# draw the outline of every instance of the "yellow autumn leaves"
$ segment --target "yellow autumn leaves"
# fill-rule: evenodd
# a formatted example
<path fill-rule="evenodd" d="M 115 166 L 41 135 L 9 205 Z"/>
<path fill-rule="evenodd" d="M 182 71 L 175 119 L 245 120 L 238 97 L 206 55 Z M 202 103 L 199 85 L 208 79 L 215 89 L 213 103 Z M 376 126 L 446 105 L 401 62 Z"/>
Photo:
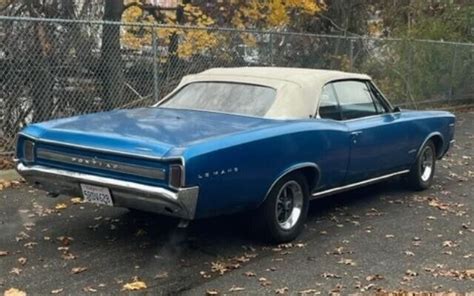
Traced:
<path fill-rule="evenodd" d="M 314 15 L 324 9 L 324 5 L 312 0 L 272 0 L 262 1 L 256 0 L 244 1 L 228 0 L 219 2 L 220 7 L 219 12 L 231 15 L 230 24 L 237 29 L 256 28 L 283 28 L 291 22 L 290 16 L 292 12 L 297 11 L 301 14 Z M 226 42 L 226 37 L 221 34 L 217 34 L 207 30 L 184 30 L 177 28 L 160 28 L 129 26 L 131 27 L 123 27 L 121 37 L 122 44 L 129 48 L 138 49 L 152 45 L 152 34 L 155 33 L 160 46 L 168 46 L 173 33 L 179 40 L 177 54 L 180 58 L 188 58 L 195 54 L 201 54 L 218 47 L 220 43 Z M 184 6 L 184 22 L 180 24 L 200 27 L 209 27 L 215 25 L 214 16 L 207 15 L 200 7 L 188 4 Z M 138 6 L 130 6 L 123 14 L 122 18 L 123 22 L 140 22 L 146 24 L 156 23 L 152 16 L 145 12 Z M 165 25 L 177 25 L 175 11 L 162 12 Z M 252 34 L 244 33 L 242 37 L 243 42 L 248 46 L 255 46 L 257 41 Z M 126 4 L 133 3 L 137 0 L 125 0 Z"/>
<path fill-rule="evenodd" d="M 257 22 L 263 23 L 266 29 L 273 28 L 284 27 L 290 23 L 290 12 L 293 10 L 297 10 L 301 13 L 309 15 L 314 15 L 319 12 L 324 8 L 322 5 L 318 5 L 315 0 L 289 0 L 285 1 L 279 0 L 275 0 L 261 1 L 253 0 L 248 2 L 245 4 L 238 4 L 238 9 L 232 19 L 232 24 L 237 28 L 241 29 L 248 28 L 248 25 Z"/>
<path fill-rule="evenodd" d="M 217 45 L 218 40 L 214 34 L 203 30 L 190 30 L 186 31 L 176 28 L 155 28 L 148 26 L 138 27 L 140 26 L 124 27 L 121 36 L 121 40 L 124 45 L 133 49 L 140 49 L 146 46 L 151 46 L 153 30 L 161 45 L 165 46 L 169 45 L 171 36 L 175 34 L 180 40 L 177 51 L 178 56 L 182 58 L 189 57 L 196 53 L 200 53 Z M 186 19 L 186 24 L 201 27 L 208 27 L 214 24 L 214 20 L 203 13 L 200 8 L 188 4 L 184 7 L 184 11 Z M 137 6 L 132 6 L 123 13 L 122 20 L 126 22 L 141 22 L 145 24 L 151 24 L 155 23 L 154 19 L 150 15 L 146 16 L 144 11 Z M 170 25 L 177 25 L 174 13 L 168 13 L 165 17 L 165 24 Z"/>

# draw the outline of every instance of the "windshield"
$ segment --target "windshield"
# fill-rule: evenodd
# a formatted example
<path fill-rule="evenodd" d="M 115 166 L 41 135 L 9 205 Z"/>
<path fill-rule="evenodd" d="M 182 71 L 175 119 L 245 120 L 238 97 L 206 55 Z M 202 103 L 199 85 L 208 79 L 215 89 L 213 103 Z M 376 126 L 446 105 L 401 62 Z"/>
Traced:
<path fill-rule="evenodd" d="M 272 88 L 258 85 L 236 83 L 230 82 L 195 82 L 184 86 L 170 98 L 159 106 L 162 107 L 211 111 L 256 116 L 264 116 L 272 105 L 276 97 L 276 90 Z"/>

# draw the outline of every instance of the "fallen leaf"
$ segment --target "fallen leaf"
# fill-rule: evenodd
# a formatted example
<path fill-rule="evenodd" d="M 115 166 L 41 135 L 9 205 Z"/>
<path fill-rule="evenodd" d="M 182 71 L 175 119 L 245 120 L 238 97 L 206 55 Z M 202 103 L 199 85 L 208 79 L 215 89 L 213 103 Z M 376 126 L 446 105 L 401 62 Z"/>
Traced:
<path fill-rule="evenodd" d="M 255 277 L 256 275 L 256 273 L 249 271 L 245 272 L 243 274 L 248 277 Z"/>
<path fill-rule="evenodd" d="M 97 289 L 94 288 L 90 286 L 86 286 L 88 287 L 84 287 L 82 290 L 85 292 L 88 292 L 93 293 L 97 292 Z"/>
<path fill-rule="evenodd" d="M 364 292 L 369 290 L 375 286 L 372 282 L 371 284 L 369 284 L 361 288 L 361 291 Z"/>
<path fill-rule="evenodd" d="M 85 267 L 75 267 L 73 268 L 72 268 L 71 272 L 72 274 L 76 274 L 81 273 L 87 270 L 89 268 Z"/>
<path fill-rule="evenodd" d="M 219 272 L 220 275 L 222 275 L 228 270 L 224 263 L 220 262 L 211 262 L 211 271 L 214 272 Z"/>
<path fill-rule="evenodd" d="M 346 265 L 352 266 L 356 266 L 356 263 L 351 259 L 347 259 L 341 258 L 341 260 L 337 263 L 340 263 Z"/>
<path fill-rule="evenodd" d="M 76 198 L 71 198 L 71 202 L 74 204 L 80 204 L 84 203 L 82 198 L 78 197 L 74 197 Z"/>
<path fill-rule="evenodd" d="M 265 287 L 271 285 L 271 281 L 270 281 L 263 277 L 259 278 L 258 280 L 263 287 Z"/>
<path fill-rule="evenodd" d="M 51 291 L 51 294 L 58 294 L 62 292 L 63 292 L 64 289 L 62 288 L 58 289 L 56 289 Z"/>
<path fill-rule="evenodd" d="M 9 254 L 8 251 L 0 251 L 0 257 L 5 256 L 7 256 Z"/>
<path fill-rule="evenodd" d="M 22 265 L 25 265 L 27 261 L 27 258 L 23 257 L 19 257 L 21 258 L 18 258 L 18 262 Z"/>
<path fill-rule="evenodd" d="M 74 239 L 72 237 L 64 236 L 60 236 L 56 238 L 56 240 L 60 241 L 63 246 L 69 246 Z"/>
<path fill-rule="evenodd" d="M 456 243 L 450 240 L 447 240 L 443 242 L 442 245 L 444 247 L 456 247 L 457 245 Z"/>
<path fill-rule="evenodd" d="M 58 210 L 66 209 L 67 208 L 67 204 L 63 203 L 59 203 L 55 205 L 55 209 Z"/>
<path fill-rule="evenodd" d="M 161 272 L 157 274 L 154 278 L 156 279 L 160 279 L 167 278 L 168 276 L 168 272 Z"/>
<path fill-rule="evenodd" d="M 232 286 L 229 290 L 229 292 L 233 292 L 244 291 L 245 289 L 244 287 Z"/>
<path fill-rule="evenodd" d="M 10 288 L 10 289 L 5 291 L 4 294 L 4 296 L 26 296 L 27 294 L 27 293 L 23 291 L 16 288 Z"/>
<path fill-rule="evenodd" d="M 18 275 L 22 272 L 22 269 L 15 267 L 11 269 L 10 273 Z"/>
<path fill-rule="evenodd" d="M 137 280 L 134 281 L 129 283 L 124 284 L 121 290 L 134 291 L 145 289 L 147 288 L 147 286 L 145 282 Z"/>
<path fill-rule="evenodd" d="M 325 274 L 324 272 L 321 276 L 324 278 L 341 278 L 340 276 L 336 274 L 330 273 L 325 272 Z"/>
<path fill-rule="evenodd" d="M 403 253 L 408 256 L 415 256 L 415 254 L 411 251 L 407 251 L 409 250 L 403 252 Z"/>
<path fill-rule="evenodd" d="M 376 275 L 370 275 L 366 277 L 367 282 L 368 281 L 383 280 L 384 278 L 384 277 L 378 274 L 374 274 Z"/>
<path fill-rule="evenodd" d="M 275 289 L 275 293 L 278 295 L 284 294 L 288 291 L 288 287 L 282 287 L 284 288 Z"/>
<path fill-rule="evenodd" d="M 219 291 L 215 289 L 210 289 L 206 291 L 206 295 L 212 296 L 213 295 L 219 295 Z"/>
<path fill-rule="evenodd" d="M 303 290 L 298 292 L 298 294 L 303 295 L 311 294 L 312 295 L 320 295 L 321 293 L 321 292 L 315 289 L 306 289 L 308 290 Z"/>
<path fill-rule="evenodd" d="M 387 238 L 393 238 L 396 236 L 392 234 L 388 234 L 384 236 Z"/>
<path fill-rule="evenodd" d="M 25 247 L 31 249 L 39 243 L 35 242 L 27 242 L 29 243 L 25 243 L 24 246 Z"/>
<path fill-rule="evenodd" d="M 239 257 L 235 257 L 234 260 L 240 263 L 245 263 L 251 260 L 246 256 L 241 256 Z"/>
<path fill-rule="evenodd" d="M 65 251 L 61 256 L 62 259 L 67 260 L 72 260 L 76 259 L 76 256 L 67 251 Z"/>

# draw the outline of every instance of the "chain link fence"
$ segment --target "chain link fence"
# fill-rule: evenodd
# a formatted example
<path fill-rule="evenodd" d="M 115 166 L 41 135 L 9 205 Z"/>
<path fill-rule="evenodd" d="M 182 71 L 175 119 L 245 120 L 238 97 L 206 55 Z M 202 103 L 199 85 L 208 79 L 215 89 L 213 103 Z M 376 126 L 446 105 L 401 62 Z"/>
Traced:
<path fill-rule="evenodd" d="M 104 111 L 119 108 L 131 108 L 151 105 L 173 89 L 184 75 L 199 72 L 212 67 L 257 66 L 279 66 L 332 69 L 368 73 L 393 103 L 406 107 L 413 108 L 432 107 L 436 104 L 474 103 L 474 44 L 468 44 L 419 40 L 386 39 L 229 29 L 168 26 L 148 24 L 0 17 L 0 154 L 12 154 L 14 147 L 14 139 L 17 132 L 29 123 L 93 112 Z"/>

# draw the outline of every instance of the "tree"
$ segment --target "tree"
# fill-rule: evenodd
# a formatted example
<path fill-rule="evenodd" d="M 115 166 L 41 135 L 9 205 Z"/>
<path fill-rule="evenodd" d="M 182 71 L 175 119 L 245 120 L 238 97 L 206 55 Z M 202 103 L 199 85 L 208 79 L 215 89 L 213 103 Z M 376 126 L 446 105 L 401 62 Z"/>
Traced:
<path fill-rule="evenodd" d="M 123 85 L 124 78 L 122 57 L 121 56 L 120 31 L 121 27 L 114 24 L 105 24 L 103 27 L 102 38 L 101 61 L 101 76 L 103 83 L 103 98 L 107 107 L 112 108 L 111 104 L 112 100 L 122 99 L 124 86 Z M 124 8 L 123 0 L 105 0 L 103 21 L 113 21 L 117 22 L 121 21 L 122 15 Z"/>

